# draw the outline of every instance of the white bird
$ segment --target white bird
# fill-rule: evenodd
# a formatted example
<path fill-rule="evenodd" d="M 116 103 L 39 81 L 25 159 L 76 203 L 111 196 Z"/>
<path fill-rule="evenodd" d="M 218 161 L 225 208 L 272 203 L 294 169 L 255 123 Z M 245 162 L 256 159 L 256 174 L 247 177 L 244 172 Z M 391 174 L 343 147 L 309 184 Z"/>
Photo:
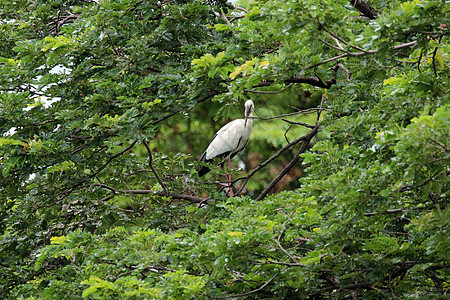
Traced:
<path fill-rule="evenodd" d="M 200 161 L 206 162 L 210 162 L 215 159 L 227 157 L 229 164 L 231 159 L 246 146 L 252 131 L 253 121 L 254 103 L 249 99 L 245 104 L 245 119 L 237 119 L 225 125 L 215 134 L 207 148 L 200 159 Z M 208 167 L 204 166 L 197 172 L 200 177 L 211 171 Z M 223 166 L 224 161 L 222 163 Z"/>

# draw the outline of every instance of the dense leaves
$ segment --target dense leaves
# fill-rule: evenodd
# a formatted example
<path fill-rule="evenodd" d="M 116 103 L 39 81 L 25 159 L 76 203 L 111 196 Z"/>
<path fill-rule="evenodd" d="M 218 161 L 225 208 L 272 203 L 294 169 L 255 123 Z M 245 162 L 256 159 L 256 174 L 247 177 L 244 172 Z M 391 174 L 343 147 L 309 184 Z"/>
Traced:
<path fill-rule="evenodd" d="M 447 298 L 449 286 L 449 151 L 450 129 L 448 17 L 449 11 L 447 1 L 250 1 L 244 8 L 222 1 L 0 1 L 0 297 L 10 299 L 119 299 L 254 298 L 274 299 L 307 298 Z M 244 101 L 252 98 L 258 114 L 249 146 L 233 163 L 235 170 L 225 171 L 216 166 L 206 178 L 197 177 L 198 159 L 215 131 L 228 119 L 241 116 Z M 233 172 L 239 197 L 227 198 L 220 175 Z"/>

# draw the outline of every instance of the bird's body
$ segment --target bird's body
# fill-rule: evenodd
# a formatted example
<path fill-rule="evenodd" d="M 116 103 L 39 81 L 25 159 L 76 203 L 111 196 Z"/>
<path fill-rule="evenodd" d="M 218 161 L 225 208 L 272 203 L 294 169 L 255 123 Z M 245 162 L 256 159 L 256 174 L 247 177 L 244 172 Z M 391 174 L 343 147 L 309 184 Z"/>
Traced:
<path fill-rule="evenodd" d="M 249 139 L 252 130 L 254 105 L 252 101 L 248 100 L 245 104 L 245 119 L 237 119 L 223 126 L 215 135 L 199 161 L 209 162 L 219 158 L 226 158 L 230 159 L 235 156 L 238 152 L 242 151 L 246 145 Z M 205 166 L 198 171 L 199 176 L 203 176 L 211 170 Z"/>

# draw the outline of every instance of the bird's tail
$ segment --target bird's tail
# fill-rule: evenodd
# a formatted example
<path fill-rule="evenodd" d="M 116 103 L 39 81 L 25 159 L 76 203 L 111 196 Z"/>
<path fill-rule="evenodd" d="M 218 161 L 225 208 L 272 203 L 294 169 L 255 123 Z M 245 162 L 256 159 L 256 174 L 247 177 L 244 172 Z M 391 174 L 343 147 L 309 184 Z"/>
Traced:
<path fill-rule="evenodd" d="M 211 171 L 211 169 L 205 166 L 203 166 L 198 172 L 198 176 L 201 177 L 205 175 L 206 174 Z"/>

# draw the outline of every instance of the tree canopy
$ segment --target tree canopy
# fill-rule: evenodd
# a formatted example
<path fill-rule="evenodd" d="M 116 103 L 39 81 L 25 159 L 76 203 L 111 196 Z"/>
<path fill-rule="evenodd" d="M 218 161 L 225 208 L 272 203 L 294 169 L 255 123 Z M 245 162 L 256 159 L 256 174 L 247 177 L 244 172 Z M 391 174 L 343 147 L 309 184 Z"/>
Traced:
<path fill-rule="evenodd" d="M 257 299 L 390 298 L 445 299 L 450 287 L 449 259 L 450 135 L 448 1 L 272 0 L 244 1 L 239 5 L 220 0 L 15 1 L 0 1 L 0 299 L 126 299 L 253 298 Z M 230 119 L 242 117 L 244 102 L 250 98 L 255 104 L 256 114 L 252 135 L 245 151 L 233 160 L 233 171 L 211 165 L 212 173 L 199 178 L 196 171 L 204 165 L 198 160 L 215 132 Z M 232 173 L 237 197 L 227 197 L 222 174 Z"/>

